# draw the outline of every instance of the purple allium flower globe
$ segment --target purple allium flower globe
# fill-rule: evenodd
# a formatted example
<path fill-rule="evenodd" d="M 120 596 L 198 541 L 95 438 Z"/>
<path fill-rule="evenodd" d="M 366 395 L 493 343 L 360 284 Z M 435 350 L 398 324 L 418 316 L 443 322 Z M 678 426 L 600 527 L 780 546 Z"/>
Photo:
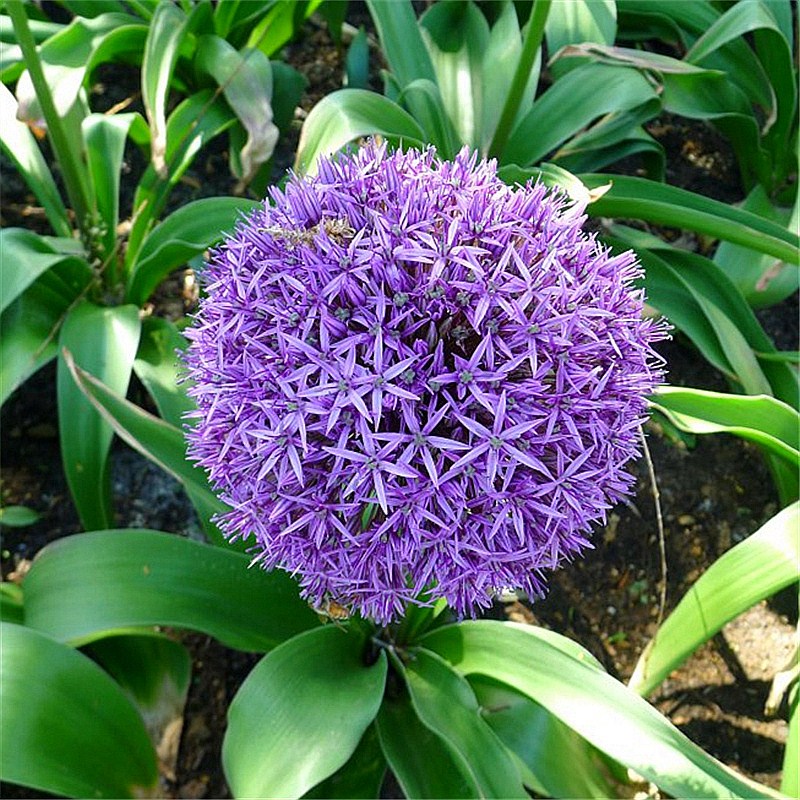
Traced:
<path fill-rule="evenodd" d="M 505 587 L 542 595 L 546 573 L 589 546 L 587 533 L 630 490 L 633 479 L 624 466 L 635 457 L 648 394 L 663 376 L 651 343 L 664 336 L 665 326 L 642 317 L 643 295 L 630 284 L 641 273 L 632 254 L 613 256 L 582 230 L 582 208 L 539 184 L 510 188 L 496 176 L 496 166 L 464 150 L 451 162 L 437 160 L 433 150 L 388 152 L 385 145 L 370 143 L 355 153 L 321 160 L 316 178 L 292 177 L 213 254 L 205 275 L 207 294 L 189 334 L 188 371 L 198 408 L 188 433 L 191 457 L 202 465 L 230 510 L 218 521 L 230 538 L 254 537 L 254 563 L 298 575 L 304 596 L 317 606 L 333 600 L 383 624 L 398 618 L 407 603 L 444 597 L 459 615 L 471 615 Z"/>

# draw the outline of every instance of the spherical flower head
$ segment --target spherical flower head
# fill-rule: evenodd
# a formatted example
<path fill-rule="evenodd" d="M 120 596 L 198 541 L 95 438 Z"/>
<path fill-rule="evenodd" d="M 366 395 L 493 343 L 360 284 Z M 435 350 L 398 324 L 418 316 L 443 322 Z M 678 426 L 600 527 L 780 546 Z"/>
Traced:
<path fill-rule="evenodd" d="M 547 573 L 589 546 L 588 532 L 632 486 L 626 464 L 636 456 L 647 396 L 662 377 L 651 343 L 666 334 L 663 325 L 642 317 L 643 296 L 631 283 L 641 274 L 632 253 L 613 256 L 582 230 L 582 208 L 538 183 L 510 188 L 496 176 L 496 166 L 464 150 L 451 162 L 438 160 L 433 150 L 390 151 L 372 142 L 355 153 L 320 160 L 317 177 L 292 177 L 213 254 L 203 277 L 207 293 L 189 333 L 188 371 L 198 408 L 188 432 L 190 457 L 203 467 L 230 510 L 217 521 L 230 538 L 253 537 L 254 563 L 295 573 L 305 597 L 318 606 L 331 599 L 382 624 L 398 619 L 407 603 L 444 597 L 459 615 L 474 615 L 500 589 L 516 589 L 540 596 Z"/>

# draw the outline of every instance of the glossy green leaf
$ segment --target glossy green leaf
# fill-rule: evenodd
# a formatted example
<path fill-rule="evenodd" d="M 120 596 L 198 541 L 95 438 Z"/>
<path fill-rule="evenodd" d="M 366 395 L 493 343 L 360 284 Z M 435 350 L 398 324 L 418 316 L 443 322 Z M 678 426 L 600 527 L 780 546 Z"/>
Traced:
<path fill-rule="evenodd" d="M 130 274 L 127 290 L 127 298 L 140 306 L 144 303 L 162 280 L 166 278 L 170 272 L 221 240 L 226 233 L 231 233 L 237 221 L 262 204 L 245 198 L 215 197 L 197 200 L 181 207 L 156 226 L 143 242 L 137 259 Z"/>
<path fill-rule="evenodd" d="M 253 27 L 247 42 L 247 48 L 257 48 L 268 56 L 274 55 L 292 39 L 305 18 L 310 15 L 318 4 L 320 0 L 278 0 L 260 15 L 258 23 Z"/>
<path fill-rule="evenodd" d="M 453 158 L 460 148 L 460 142 L 452 123 L 445 109 L 438 86 L 430 81 L 419 79 L 407 84 L 398 97 L 398 101 L 407 107 L 424 132 L 427 141 L 436 148 L 439 156 L 443 158 Z"/>
<path fill-rule="evenodd" d="M 497 683 L 479 675 L 472 675 L 469 681 L 481 706 L 483 718 L 508 749 L 517 756 L 524 767 L 522 775 L 525 784 L 539 794 L 550 797 L 610 798 L 620 794 L 612 782 L 600 754 L 580 736 L 535 702 L 504 685 Z M 564 768 L 565 763 L 569 763 L 569 769 Z"/>
<path fill-rule="evenodd" d="M 473 777 L 442 738 L 421 722 L 415 711 L 407 694 L 385 698 L 376 719 L 376 725 L 382 749 L 391 769 L 407 798 L 463 798 L 467 800 L 479 796 L 479 789 Z"/>
<path fill-rule="evenodd" d="M 352 88 L 367 89 L 369 85 L 369 45 L 363 26 L 361 26 L 348 47 L 345 62 L 345 72 L 343 83 L 345 87 Z"/>
<path fill-rule="evenodd" d="M 613 188 L 586 209 L 592 217 L 611 217 L 637 219 L 663 225 L 682 228 L 739 244 L 761 253 L 765 253 L 794 264 L 800 261 L 798 253 L 800 237 L 780 226 L 755 214 L 685 190 L 635 177 L 604 174 L 587 174 L 578 176 L 591 189 L 611 183 Z"/>
<path fill-rule="evenodd" d="M 422 723 L 446 743 L 454 755 L 459 768 L 465 771 L 478 788 L 478 796 L 500 798 L 527 797 L 516 765 L 496 735 L 480 716 L 478 703 L 467 681 L 436 653 L 421 649 L 406 666 L 405 678 L 413 708 Z"/>
<path fill-rule="evenodd" d="M 220 87 L 226 100 L 247 132 L 247 140 L 239 155 L 241 174 L 237 175 L 244 183 L 249 183 L 258 170 L 272 155 L 279 136 L 279 131 L 274 123 L 271 102 L 273 87 L 272 73 L 269 58 L 259 50 L 238 51 L 218 36 L 202 36 L 197 41 L 196 68 L 211 75 Z"/>
<path fill-rule="evenodd" d="M 349 635 L 335 626 L 325 626 L 308 631 L 285 642 L 267 655 L 254 669 L 240 688 L 229 709 L 227 731 L 223 742 L 222 757 L 226 778 L 234 796 L 297 798 L 345 764 L 355 750 L 362 736 L 378 712 L 386 681 L 387 661 L 382 651 L 374 664 L 366 666 L 363 659 L 363 645 L 358 637 Z"/>
<path fill-rule="evenodd" d="M 303 74 L 281 61 L 270 61 L 273 77 L 272 110 L 275 123 L 281 131 L 287 129 L 293 120 L 295 111 L 309 82 Z"/>
<path fill-rule="evenodd" d="M 400 139 L 408 146 L 423 147 L 425 138 L 424 133 L 413 118 L 395 103 L 376 93 L 355 89 L 345 89 L 328 94 L 314 106 L 303 125 L 294 168 L 301 174 L 314 174 L 318 157 L 333 153 L 359 137 L 379 134 L 387 138 Z"/>
<path fill-rule="evenodd" d="M 71 645 L 81 645 L 121 630 L 152 625 L 171 626 L 204 632 L 228 646 L 243 650 L 266 651 L 295 634 L 319 624 L 316 614 L 299 597 L 296 584 L 285 572 L 248 569 L 250 558 L 242 553 L 151 530 L 127 529 L 84 533 L 58 540 L 40 551 L 25 579 L 25 624 Z M 77 570 L 82 575 L 80 582 L 74 579 Z"/>
<path fill-rule="evenodd" d="M 23 595 L 21 586 L 15 583 L 5 581 L 0 583 L 0 621 L 22 625 L 24 622 L 24 612 Z"/>
<path fill-rule="evenodd" d="M 657 94 L 645 77 L 634 69 L 598 64 L 586 64 L 561 77 L 539 98 L 513 131 L 502 155 L 501 163 L 528 166 L 542 159 L 581 131 L 592 122 L 607 114 L 628 111 L 651 101 Z"/>
<path fill-rule="evenodd" d="M 523 40 L 514 3 L 503 3 L 500 15 L 492 27 L 483 58 L 482 68 L 483 76 L 483 108 L 481 152 L 492 153 L 491 148 L 507 103 L 514 104 L 516 93 L 512 96 L 517 80 L 522 88 L 520 95 L 516 100 L 516 108 L 508 111 L 508 126 L 511 130 L 530 108 L 535 97 L 540 75 L 542 54 L 540 44 L 536 48 L 536 40 L 528 41 L 528 36 L 537 36 L 537 31 L 528 32 Z M 535 52 L 532 56 L 528 51 L 535 47 Z M 541 6 L 541 0 L 537 0 L 537 6 Z M 546 9 L 548 14 L 552 4 Z"/>
<path fill-rule="evenodd" d="M 702 390 L 666 386 L 659 388 L 651 398 L 652 407 L 664 414 L 672 423 L 682 430 L 697 434 L 726 432 L 758 443 L 796 468 L 800 463 L 800 414 L 792 407 L 772 397 L 732 395 Z"/>
<path fill-rule="evenodd" d="M 492 91 L 493 87 L 484 85 L 483 58 L 490 40 L 489 26 L 484 16 L 474 3 L 439 3 L 431 6 L 420 18 L 419 27 L 430 57 L 446 113 L 453 124 L 460 141 L 476 149 L 486 137 L 481 129 L 484 112 L 483 107 L 483 95 L 485 90 Z"/>
<path fill-rule="evenodd" d="M 137 187 L 133 202 L 134 214 L 125 257 L 126 270 L 129 274 L 138 258 L 143 241 L 163 211 L 172 188 L 189 167 L 198 151 L 209 141 L 235 124 L 236 118 L 224 100 L 209 89 L 195 93 L 179 104 L 170 115 L 167 124 L 167 144 L 165 156 L 167 167 L 167 176 L 161 177 L 151 164 L 145 172 Z"/>
<path fill-rule="evenodd" d="M 173 3 L 159 3 L 150 24 L 142 64 L 142 97 L 151 133 L 151 160 L 156 173 L 164 177 L 166 173 L 167 128 L 166 115 L 167 98 L 173 70 L 178 57 L 180 45 L 186 33 L 187 16 Z"/>
<path fill-rule="evenodd" d="M 43 238 L 31 231 L 20 228 L 5 228 L 0 231 L 0 250 L 3 260 L 3 269 L 0 275 L 0 314 L 44 273 L 53 267 L 66 261 L 71 262 L 64 267 L 69 270 L 77 270 L 81 268 L 80 259 L 55 252 Z"/>
<path fill-rule="evenodd" d="M 329 777 L 304 794 L 303 798 L 325 800 L 372 800 L 379 797 L 386 772 L 387 764 L 379 743 L 375 725 L 371 724 L 367 729 L 349 760 Z"/>
<path fill-rule="evenodd" d="M 422 644 L 443 656 L 459 673 L 485 675 L 507 685 L 538 703 L 604 753 L 632 769 L 675 797 L 709 798 L 754 797 L 778 797 L 773 790 L 750 781 L 714 759 L 693 743 L 643 699 L 592 664 L 588 653 L 571 654 L 536 627 L 488 620 L 473 622 L 464 622 L 438 629 L 423 638 Z"/>
<path fill-rule="evenodd" d="M 43 207 L 54 232 L 60 236 L 71 236 L 71 227 L 64 205 L 51 173 L 31 131 L 27 125 L 17 119 L 17 101 L 4 84 L 0 84 L 0 145 L 12 161 Z"/>
<path fill-rule="evenodd" d="M 768 255 L 757 256 L 748 248 L 728 242 L 720 242 L 712 259 L 737 286 L 752 307 L 759 308 L 773 305 L 796 291 L 800 282 L 800 270 L 785 262 Z M 794 211 L 773 205 L 764 188 L 759 185 L 750 192 L 741 206 L 744 210 L 754 213 L 790 230 L 797 230 L 800 219 L 800 193 L 795 203 Z"/>
<path fill-rule="evenodd" d="M 183 484 L 199 515 L 209 538 L 215 543 L 226 546 L 220 531 L 209 521 L 213 515 L 225 512 L 229 508 L 219 500 L 210 488 L 202 469 L 196 467 L 186 459 L 186 440 L 180 429 L 150 414 L 109 389 L 101 382 L 66 359 L 76 384 L 113 429 L 125 442 L 155 463 Z M 238 542 L 232 546 L 242 550 L 246 548 L 245 543 Z"/>
<path fill-rule="evenodd" d="M 121 688 L 142 717 L 153 746 L 158 748 L 170 730 L 181 724 L 191 676 L 191 657 L 183 645 L 155 631 L 145 631 L 101 638 L 85 646 L 82 651 L 109 673 Z"/>
<path fill-rule="evenodd" d="M 794 503 L 773 517 L 755 533 L 726 552 L 704 572 L 657 631 L 654 637 L 641 655 L 629 684 L 631 688 L 643 695 L 649 694 L 700 645 L 707 641 L 727 623 L 757 603 L 800 579 L 800 503 Z"/>
<path fill-rule="evenodd" d="M 0 776 L 2 780 L 69 797 L 103 797 L 112 798 L 148 796 L 155 791 L 157 780 L 156 756 L 141 719 L 118 685 L 101 669 L 84 655 L 33 630 L 19 625 L 0 623 L 3 645 L 0 649 L 0 681 L 3 703 L 0 731 L 4 745 L 0 750 Z"/>
<path fill-rule="evenodd" d="M 108 458 L 113 432 L 87 400 L 75 382 L 62 355 L 59 359 L 57 377 L 59 431 L 62 460 L 68 484 L 83 526 L 89 530 L 109 527 L 113 521 Z M 83 301 L 69 311 L 60 330 L 59 343 L 60 352 L 66 349 L 77 364 L 92 374 L 114 391 L 123 394 L 127 391 L 140 334 L 141 325 L 137 308 L 133 306 L 101 307 L 87 301 Z"/>
<path fill-rule="evenodd" d="M 42 366 L 54 358 L 57 352 L 58 330 L 69 307 L 77 295 L 93 278 L 88 264 L 80 259 L 64 259 L 57 262 L 41 276 L 0 315 L 0 402 L 5 402 L 12 392 Z"/>
<path fill-rule="evenodd" d="M 546 22 L 545 32 L 548 49 L 552 60 L 564 46 L 589 42 L 612 45 L 616 37 L 616 6 L 614 0 L 574 0 L 570 2 L 554 2 Z M 575 66 L 567 61 L 556 61 L 550 65 L 554 75 L 558 77 Z"/>
<path fill-rule="evenodd" d="M 40 514 L 34 510 L 28 507 L 20 505 L 8 505 L 0 507 L 0 525 L 4 525 L 10 527 L 25 527 L 33 524 L 40 519 Z"/>
<path fill-rule="evenodd" d="M 367 5 L 376 28 L 382 51 L 401 89 L 417 79 L 424 79 L 436 84 L 436 75 L 421 33 L 413 7 L 409 0 L 367 0 Z"/>
<path fill-rule="evenodd" d="M 136 122 L 144 128 L 144 124 L 139 114 L 91 114 L 83 120 L 82 130 L 86 146 L 86 157 L 94 199 L 95 226 L 101 228 L 100 239 L 103 244 L 102 260 L 114 258 L 119 218 L 119 193 L 120 177 L 126 139 L 131 126 Z"/>
<path fill-rule="evenodd" d="M 185 349 L 188 343 L 186 339 L 172 322 L 163 318 L 150 316 L 143 320 L 141 337 L 134 365 L 134 370 L 155 402 L 161 418 L 179 430 L 185 423 L 184 414 L 197 408 L 196 403 L 187 395 L 185 385 L 180 383 L 181 373 L 181 366 L 179 362 L 179 352 Z"/>

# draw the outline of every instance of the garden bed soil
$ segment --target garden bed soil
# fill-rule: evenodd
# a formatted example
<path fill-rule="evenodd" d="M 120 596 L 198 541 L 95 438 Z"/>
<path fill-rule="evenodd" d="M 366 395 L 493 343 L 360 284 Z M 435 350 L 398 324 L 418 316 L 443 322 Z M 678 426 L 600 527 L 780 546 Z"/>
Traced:
<path fill-rule="evenodd" d="M 773 719 L 763 714 L 770 681 L 789 656 L 797 611 L 796 596 L 786 595 L 759 605 L 727 627 L 666 681 L 651 700 L 694 741 L 716 757 L 758 781 L 778 787 L 786 733 L 785 708 Z M 594 533 L 594 549 L 553 576 L 547 599 L 532 603 L 524 599 L 495 605 L 493 616 L 542 625 L 582 642 L 618 679 L 628 680 L 639 655 L 657 628 L 662 563 L 651 480 L 644 459 L 635 465 L 639 489 L 630 502 L 612 510 L 606 527 Z M 664 514 L 668 612 L 709 565 L 771 517 L 778 508 L 772 481 L 758 449 L 740 440 L 722 435 L 699 438 L 691 450 L 651 422 L 645 427 Z M 81 530 L 67 491 L 60 464 L 53 368 L 47 367 L 19 390 L 3 408 L 2 420 L 1 504 L 25 504 L 41 514 L 40 521 L 26 529 L 3 529 L 2 579 L 20 579 L 31 559 L 46 543 Z M 174 632 L 192 652 L 193 673 L 181 734 L 168 749 L 162 775 L 164 797 L 229 797 L 219 759 L 229 702 L 258 657 L 230 650 L 203 635 Z M 118 441 L 113 450 L 113 483 L 118 527 L 147 527 L 199 538 L 202 534 L 180 485 Z M 731 203 L 742 198 L 729 147 L 709 128 L 662 117 L 648 127 L 667 149 L 668 181 Z M 275 157 L 276 173 L 290 165 L 302 117 L 322 96 L 341 86 L 343 56 L 321 24 L 313 23 L 304 37 L 287 49 L 289 59 L 310 81 L 294 128 L 282 139 Z M 662 345 L 671 383 L 725 391 L 725 382 L 679 337 Z M 181 204 L 202 194 L 229 194 L 233 186 L 224 149 L 218 144 L 188 174 L 172 202 Z M 30 197 L 4 166 L 3 224 L 30 225 L 40 217 Z M 761 316 L 769 334 L 794 350 L 797 339 L 797 297 Z M 174 317 L 190 310 L 181 273 L 177 273 L 158 290 L 154 312 Z M 5 784 L 2 797 L 46 797 L 42 794 Z M 143 403 L 144 396 L 134 384 L 132 398 Z M 635 175 L 637 164 L 625 163 L 625 170 Z M 371 72 L 377 80 L 377 61 Z"/>

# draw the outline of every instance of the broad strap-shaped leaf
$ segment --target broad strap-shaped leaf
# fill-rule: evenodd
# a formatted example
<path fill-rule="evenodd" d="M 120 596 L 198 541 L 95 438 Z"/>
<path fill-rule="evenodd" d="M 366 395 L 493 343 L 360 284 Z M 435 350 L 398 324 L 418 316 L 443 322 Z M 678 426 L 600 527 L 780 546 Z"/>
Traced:
<path fill-rule="evenodd" d="M 40 551 L 25 579 L 25 624 L 72 645 L 86 644 L 118 630 L 155 625 L 171 626 L 204 632 L 228 646 L 244 650 L 266 651 L 297 633 L 319 624 L 316 614 L 299 597 L 295 582 L 285 572 L 248 569 L 250 559 L 244 554 L 165 533 L 135 528 L 84 533 L 59 540 Z M 81 569 L 82 580 L 74 580 L 75 570 Z"/>
<path fill-rule="evenodd" d="M 786 262 L 769 255 L 756 256 L 749 248 L 724 241 L 719 244 L 712 259 L 737 286 L 749 304 L 754 308 L 769 307 L 795 292 L 800 284 L 800 270 Z M 774 205 L 762 186 L 758 185 L 747 196 L 741 206 L 744 210 L 754 213 L 790 230 L 797 230 L 800 223 L 800 192 L 796 197 L 794 209 L 785 208 Z"/>
<path fill-rule="evenodd" d="M 60 331 L 57 381 L 59 432 L 62 460 L 68 484 L 83 526 L 89 530 L 109 527 L 113 521 L 108 460 L 113 431 L 88 401 L 73 379 L 63 353 L 66 349 L 76 363 L 114 391 L 124 395 L 129 383 L 140 334 L 141 324 L 137 306 L 100 307 L 88 301 L 82 301 L 68 312 Z"/>
<path fill-rule="evenodd" d="M 183 484 L 211 541 L 219 545 L 228 546 L 219 530 L 210 521 L 212 516 L 226 512 L 229 508 L 218 499 L 209 486 L 202 469 L 193 466 L 186 458 L 186 441 L 180 429 L 151 414 L 112 391 L 101 382 L 75 365 L 67 356 L 66 361 L 79 388 L 113 429 L 125 442 L 155 463 Z M 230 546 L 243 551 L 248 545 L 240 540 Z"/>
<path fill-rule="evenodd" d="M 137 260 L 133 263 L 127 286 L 127 298 L 140 306 L 144 303 L 162 280 L 168 276 L 170 272 L 221 240 L 226 232 L 232 231 L 237 221 L 260 206 L 259 202 L 244 198 L 224 197 L 199 199 L 181 207 L 156 226 L 143 242 Z"/>
<path fill-rule="evenodd" d="M 422 644 L 440 654 L 460 673 L 485 675 L 506 684 L 537 702 L 608 756 L 631 768 L 673 796 L 699 798 L 778 797 L 773 790 L 750 781 L 714 759 L 687 738 L 647 702 L 594 665 L 588 653 L 576 658 L 574 642 L 561 647 L 535 627 L 488 620 L 455 624 L 441 628 L 423 637 Z"/>
<path fill-rule="evenodd" d="M 382 51 L 401 89 L 418 79 L 423 79 L 436 83 L 436 75 L 428 51 L 423 40 L 414 10 L 409 0 L 367 0 L 367 5 L 377 30 Z"/>
<path fill-rule="evenodd" d="M 483 59 L 490 40 L 490 31 L 486 18 L 474 3 L 439 3 L 430 7 L 420 18 L 419 27 L 430 57 L 445 109 L 461 142 L 477 149 L 486 137 L 481 125 L 483 118 L 483 96 L 485 91 L 493 91 L 491 84 L 484 84 Z"/>
<path fill-rule="evenodd" d="M 42 275 L 56 265 L 63 265 L 62 272 L 71 273 L 89 272 L 88 265 L 81 259 L 74 256 L 56 252 L 44 238 L 33 232 L 22 228 L 5 228 L 0 231 L 0 252 L 2 252 L 3 268 L 0 274 L 0 314 L 10 305 L 32 284 Z"/>
<path fill-rule="evenodd" d="M 504 685 L 479 675 L 472 675 L 469 682 L 481 706 L 483 717 L 507 748 L 518 758 L 522 765 L 522 775 L 525 785 L 539 794 L 550 797 L 607 798 L 617 796 L 619 792 L 610 779 L 608 765 L 603 763 L 602 755 L 575 732 L 537 703 Z"/>
<path fill-rule="evenodd" d="M 439 156 L 443 158 L 453 158 L 460 148 L 460 142 L 445 108 L 438 86 L 433 82 L 423 79 L 418 79 L 407 85 L 398 96 L 398 100 L 408 109 L 424 131 L 426 140 L 435 147 Z"/>
<path fill-rule="evenodd" d="M 347 763 L 304 795 L 309 800 L 316 798 L 320 800 L 372 800 L 379 797 L 387 768 L 387 763 L 379 742 L 374 722 L 367 729 Z"/>
<path fill-rule="evenodd" d="M 585 174 L 577 176 L 591 189 L 611 183 L 612 188 L 588 207 L 587 212 L 594 217 L 608 217 L 638 219 L 662 225 L 682 228 L 739 244 L 761 253 L 769 254 L 788 263 L 797 264 L 800 260 L 800 237 L 782 226 L 749 212 L 686 190 L 636 177 L 602 174 Z"/>
<path fill-rule="evenodd" d="M 168 167 L 166 176 L 161 176 L 150 163 L 136 188 L 133 204 L 133 220 L 125 256 L 125 267 L 128 280 L 138 258 L 143 241 L 161 215 L 173 187 L 189 167 L 196 153 L 209 141 L 235 124 L 236 118 L 222 97 L 216 97 L 212 89 L 206 89 L 195 93 L 179 104 L 171 114 L 167 122 L 167 143 L 165 158 Z"/>
<path fill-rule="evenodd" d="M 741 396 L 696 389 L 666 386 L 659 388 L 651 398 L 651 406 L 662 413 L 675 425 L 682 430 L 696 434 L 731 433 L 759 444 L 797 468 L 800 463 L 800 414 L 787 404 L 768 396 Z"/>
<path fill-rule="evenodd" d="M 271 102 L 273 90 L 272 70 L 268 57 L 259 50 L 246 50 L 240 53 L 221 37 L 208 35 L 198 38 L 195 64 L 198 69 L 211 75 L 220 87 L 226 100 L 233 110 L 247 133 L 247 140 L 239 155 L 242 174 L 237 176 L 245 183 L 249 183 L 258 170 L 272 155 L 280 133 L 274 123 Z"/>
<path fill-rule="evenodd" d="M 657 94 L 648 80 L 635 69 L 590 63 L 571 71 L 558 80 L 538 99 L 512 132 L 501 158 L 501 164 L 532 165 L 563 145 L 597 119 L 607 114 L 629 111 L 651 101 Z"/>
<path fill-rule="evenodd" d="M 795 503 L 777 514 L 756 532 L 717 559 L 695 583 L 658 630 L 642 654 L 629 683 L 631 688 L 643 695 L 650 693 L 699 646 L 708 640 L 727 623 L 757 603 L 800 579 L 800 503 Z"/>
<path fill-rule="evenodd" d="M 167 125 L 166 120 L 167 98 L 173 70 L 177 60 L 181 43 L 186 33 L 187 16 L 173 3 L 161 3 L 156 7 L 156 11 L 150 23 L 148 36 L 146 41 L 141 74 L 142 96 L 151 132 L 151 162 L 156 172 L 164 178 L 166 174 Z"/>
<path fill-rule="evenodd" d="M 155 403 L 161 418 L 174 427 L 180 429 L 185 423 L 185 414 L 190 411 L 196 409 L 196 403 L 187 395 L 185 385 L 181 381 L 181 368 L 179 364 L 179 353 L 187 347 L 188 341 L 180 332 L 174 323 L 164 318 L 151 316 L 143 319 L 141 337 L 134 364 L 134 370 L 137 376 L 142 382 Z"/>
<path fill-rule="evenodd" d="M 180 733 L 191 674 L 191 657 L 183 645 L 154 630 L 146 630 L 139 633 L 130 633 L 101 638 L 84 647 L 83 651 L 114 678 L 142 717 L 150 739 L 166 769 L 172 772 L 178 753 L 175 747 L 164 749 L 164 743 L 169 745 L 176 730 Z"/>
<path fill-rule="evenodd" d="M 0 621 L 12 623 L 21 625 L 24 624 L 24 609 L 22 588 L 19 584 L 4 581 L 0 583 Z"/>
<path fill-rule="evenodd" d="M 101 228 L 98 237 L 103 243 L 103 261 L 108 260 L 109 268 L 113 269 L 119 217 L 119 195 L 120 175 L 126 139 L 132 125 L 137 125 L 146 132 L 146 126 L 140 115 L 131 113 L 111 115 L 101 114 L 91 114 L 83 120 L 82 130 L 86 146 L 86 156 L 93 196 L 93 210 L 96 215 L 94 222 L 95 227 Z"/>
<path fill-rule="evenodd" d="M 617 14 L 615 0 L 574 0 L 568 3 L 560 2 L 554 3 L 547 18 L 545 33 L 548 49 L 552 59 L 566 46 L 590 42 L 607 45 L 611 45 L 615 42 L 617 25 L 616 18 Z M 551 70 L 556 78 L 575 66 L 568 61 L 553 60 Z"/>
<path fill-rule="evenodd" d="M 72 302 L 93 278 L 89 265 L 81 259 L 68 258 L 56 261 L 0 315 L 0 402 L 4 403 L 13 391 L 42 366 L 54 358 L 57 352 L 58 330 Z"/>
<path fill-rule="evenodd" d="M 457 766 L 466 773 L 477 788 L 479 797 L 496 798 L 527 797 L 517 768 L 509 753 L 480 715 L 478 703 L 468 681 L 436 653 L 421 649 L 414 654 L 414 658 L 407 663 L 404 676 L 413 708 L 422 723 L 445 742 L 455 758 Z"/>
<path fill-rule="evenodd" d="M 315 174 L 318 157 L 332 154 L 350 142 L 360 137 L 378 134 L 394 141 L 400 140 L 407 146 L 424 147 L 425 135 L 413 117 L 392 101 L 373 92 L 355 89 L 343 89 L 329 94 L 314 106 L 303 125 L 295 163 L 295 170 L 301 174 Z"/>
<path fill-rule="evenodd" d="M 311 630 L 290 639 L 268 654 L 254 669 L 240 688 L 229 709 L 227 731 L 223 742 L 222 757 L 226 778 L 234 796 L 298 798 L 347 762 L 379 710 L 387 674 L 387 660 L 383 651 L 369 667 L 364 661 L 364 645 L 360 637 L 349 635 L 334 625 Z"/>
<path fill-rule="evenodd" d="M 407 798 L 463 798 L 467 800 L 479 796 L 478 786 L 461 760 L 444 740 L 421 722 L 408 696 L 405 692 L 398 696 L 386 696 L 376 719 L 376 725 L 382 749 L 395 777 Z"/>
<path fill-rule="evenodd" d="M 23 178 L 44 208 L 47 217 L 55 233 L 60 236 L 71 236 L 71 228 L 66 210 L 51 173 L 31 131 L 27 125 L 16 118 L 17 100 L 4 84 L 0 84 L 0 145 L 13 162 Z"/>
<path fill-rule="evenodd" d="M 100 797 L 113 798 L 152 796 L 157 782 L 156 756 L 141 718 L 121 689 L 100 667 L 84 655 L 30 628 L 3 622 L 0 626 L 2 641 L 0 652 L 0 687 L 3 699 L 3 712 L 0 718 L 0 732 L 4 745 L 0 750 L 0 776 L 3 780 L 68 797 Z"/>

